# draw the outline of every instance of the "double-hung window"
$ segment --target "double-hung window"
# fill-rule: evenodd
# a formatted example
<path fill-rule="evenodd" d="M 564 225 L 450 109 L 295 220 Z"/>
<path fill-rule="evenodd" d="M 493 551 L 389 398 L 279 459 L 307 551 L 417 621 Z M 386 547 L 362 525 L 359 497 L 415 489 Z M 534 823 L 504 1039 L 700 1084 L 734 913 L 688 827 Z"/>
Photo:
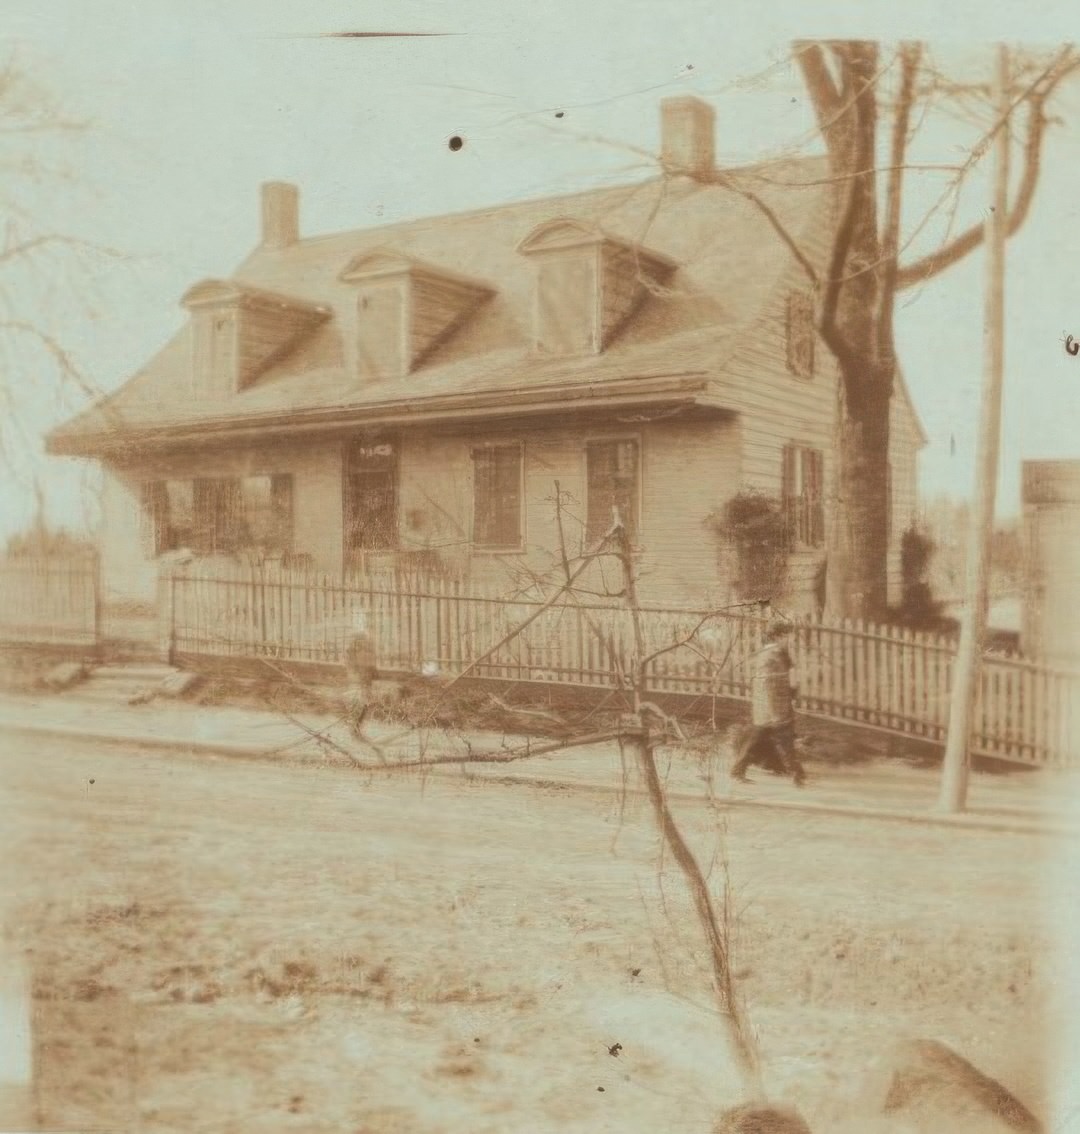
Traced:
<path fill-rule="evenodd" d="M 816 548 L 824 544 L 824 458 L 821 450 L 789 444 L 783 449 L 782 499 L 789 540 L 793 548 Z"/>
<path fill-rule="evenodd" d="M 587 485 L 586 538 L 590 547 L 594 546 L 611 528 L 616 518 L 624 525 L 632 545 L 637 540 L 640 504 L 640 457 L 639 444 L 636 439 L 591 440 L 586 446 Z"/>
<path fill-rule="evenodd" d="M 476 549 L 498 551 L 520 550 L 523 544 L 523 450 L 521 444 L 482 446 L 473 450 L 473 543 Z"/>

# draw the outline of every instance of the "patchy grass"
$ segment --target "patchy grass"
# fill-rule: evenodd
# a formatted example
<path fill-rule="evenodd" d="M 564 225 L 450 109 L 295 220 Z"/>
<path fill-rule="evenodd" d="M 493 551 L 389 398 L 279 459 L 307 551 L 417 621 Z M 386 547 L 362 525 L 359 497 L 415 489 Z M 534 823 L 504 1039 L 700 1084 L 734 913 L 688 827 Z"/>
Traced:
<path fill-rule="evenodd" d="M 222 676 L 207 677 L 196 683 L 183 698 L 189 702 L 208 707 L 227 706 L 266 710 L 291 714 L 336 712 L 341 710 L 341 692 L 331 687 L 319 687 L 277 678 L 242 678 Z"/>
<path fill-rule="evenodd" d="M 158 1131 L 368 1131 L 383 1134 L 709 1130 L 711 1116 L 736 1095 L 708 992 L 705 960 L 686 894 L 672 868 L 658 873 L 655 836 L 640 805 L 563 792 L 316 770 L 7 744 L 2 767 L 12 820 L 3 857 L 8 936 L 33 951 L 42 1124 Z M 898 1033 L 913 1032 L 946 1040 L 1037 1106 L 1048 973 L 1038 880 L 1044 840 L 747 810 L 723 820 L 739 924 L 736 966 L 777 1094 L 798 1104 L 818 1131 L 836 1128 L 866 1063 Z M 708 862 L 724 829 L 704 806 L 684 813 L 688 835 Z"/>

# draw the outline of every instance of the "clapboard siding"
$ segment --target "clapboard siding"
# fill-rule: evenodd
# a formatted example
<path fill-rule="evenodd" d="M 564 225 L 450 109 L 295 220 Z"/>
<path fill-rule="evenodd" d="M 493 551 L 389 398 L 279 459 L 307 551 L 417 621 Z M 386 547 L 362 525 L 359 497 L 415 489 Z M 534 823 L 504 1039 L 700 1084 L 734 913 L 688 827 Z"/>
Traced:
<path fill-rule="evenodd" d="M 719 577 L 717 540 L 705 526 L 708 515 L 738 491 L 741 474 L 740 432 L 734 421 L 690 425 L 664 422 L 652 425 L 645 436 L 642 533 L 642 589 L 645 597 L 654 601 L 699 603 L 714 598 L 724 601 L 729 597 L 725 581 Z"/>
<path fill-rule="evenodd" d="M 641 465 L 641 505 L 638 520 L 642 596 L 657 601 L 700 601 L 724 592 L 715 540 L 706 527 L 707 516 L 737 490 L 739 479 L 739 428 L 733 419 L 712 422 L 679 423 L 665 422 L 590 427 L 582 425 L 495 431 L 463 436 L 410 434 L 402 442 L 401 485 L 402 546 L 436 550 L 446 565 L 482 580 L 510 583 L 552 569 L 559 543 L 555 502 L 557 484 L 562 496 L 564 538 L 571 553 L 581 552 L 587 499 L 585 445 L 590 439 L 631 438 L 638 440 Z M 524 546 L 521 554 L 491 553 L 472 549 L 472 448 L 482 445 L 522 443 L 524 454 Z"/>
<path fill-rule="evenodd" d="M 794 262 L 751 331 L 741 336 L 740 345 L 725 367 L 725 379 L 719 384 L 725 401 L 739 411 L 742 421 L 742 487 L 778 496 L 782 485 L 782 453 L 785 445 L 795 444 L 819 449 L 823 452 L 827 531 L 836 495 L 835 433 L 838 373 L 835 360 L 819 338 L 815 344 L 814 376 L 802 379 L 788 370 L 786 346 L 786 304 L 789 291 L 806 287 L 804 273 Z M 917 454 L 922 439 L 904 388 L 898 382 L 890 413 L 890 457 L 893 491 L 890 542 L 887 565 L 889 598 L 893 603 L 900 598 L 900 538 L 915 516 L 917 501 Z M 790 565 L 788 600 L 800 609 L 809 609 L 816 572 L 825 551 L 795 555 Z"/>
<path fill-rule="evenodd" d="M 740 345 L 725 368 L 725 393 L 741 414 L 743 443 L 741 487 L 779 498 L 782 488 L 783 447 L 792 444 L 816 449 L 823 452 L 827 531 L 834 494 L 835 462 L 835 419 L 837 400 L 835 361 L 819 339 L 815 344 L 813 377 L 802 378 L 788 370 L 786 334 L 787 297 L 792 290 L 806 288 L 805 279 L 795 264 L 770 297 L 754 327 L 741 337 Z M 781 599 L 786 608 L 803 615 L 815 609 L 814 585 L 825 548 L 797 552 L 790 557 L 785 592 Z"/>

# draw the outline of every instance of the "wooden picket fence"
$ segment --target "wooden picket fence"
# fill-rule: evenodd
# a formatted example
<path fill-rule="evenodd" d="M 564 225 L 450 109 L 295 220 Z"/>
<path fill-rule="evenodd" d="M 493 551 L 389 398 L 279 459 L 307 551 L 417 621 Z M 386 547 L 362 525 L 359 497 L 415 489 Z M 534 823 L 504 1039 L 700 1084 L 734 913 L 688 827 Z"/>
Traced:
<path fill-rule="evenodd" d="M 92 554 L 71 557 L 45 556 L 8 556 L 0 558 L 0 642 L 77 646 L 94 646 L 100 636 L 101 600 L 98 561 Z"/>
<path fill-rule="evenodd" d="M 613 689 L 623 685 L 636 649 L 631 613 L 619 605 L 563 599 L 549 606 L 535 589 L 511 594 L 449 578 L 394 574 L 357 576 L 344 580 L 256 568 L 173 575 L 166 581 L 163 630 L 178 653 L 340 664 L 350 635 L 362 628 L 374 639 L 377 665 L 383 672 L 457 675 Z M 946 736 L 954 642 L 939 637 L 849 621 L 832 622 L 796 621 L 793 640 L 802 712 L 940 743 Z M 1080 673 L 1053 669 L 1012 654 L 987 654 L 982 667 L 972 742 L 975 753 L 1030 764 L 1080 764 Z M 646 606 L 640 611 L 647 655 L 655 654 L 647 667 L 649 691 L 705 698 L 747 698 L 751 658 L 760 645 L 768 616 L 740 608 L 714 613 Z"/>

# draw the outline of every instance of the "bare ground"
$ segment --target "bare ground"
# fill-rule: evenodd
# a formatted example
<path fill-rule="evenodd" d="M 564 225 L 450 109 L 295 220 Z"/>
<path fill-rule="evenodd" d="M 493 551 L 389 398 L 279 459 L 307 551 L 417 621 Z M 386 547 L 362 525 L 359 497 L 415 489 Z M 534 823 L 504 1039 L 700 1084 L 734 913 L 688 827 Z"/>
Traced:
<path fill-rule="evenodd" d="M 369 777 L 338 768 L 290 768 L 0 740 L 5 800 L 4 892 L 7 936 L 33 950 L 39 1113 L 45 1126 L 138 1131 L 487 1132 L 707 1131 L 716 1109 L 736 1099 L 710 1001 L 698 935 L 673 867 L 658 871 L 656 841 L 645 812 L 596 795 L 476 782 Z M 852 1118 L 844 1106 L 870 1059 L 900 1032 L 943 1038 L 1039 1108 L 1049 966 L 1039 867 L 1054 844 L 1037 837 L 750 811 L 730 814 L 725 839 L 742 914 L 737 967 L 776 1093 L 795 1102 L 818 1130 L 874 1130 L 868 1116 Z M 705 807 L 685 809 L 684 819 L 706 859 L 717 844 L 722 821 Z"/>

